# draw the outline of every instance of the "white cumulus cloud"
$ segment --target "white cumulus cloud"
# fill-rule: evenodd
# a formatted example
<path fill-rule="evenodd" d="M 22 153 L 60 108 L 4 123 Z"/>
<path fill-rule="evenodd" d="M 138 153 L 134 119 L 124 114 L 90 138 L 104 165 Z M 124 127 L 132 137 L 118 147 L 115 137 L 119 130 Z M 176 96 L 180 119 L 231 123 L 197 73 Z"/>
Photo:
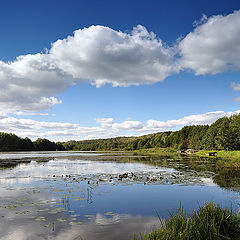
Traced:
<path fill-rule="evenodd" d="M 192 69 L 197 75 L 202 74 L 215 74 L 230 70 L 240 70 L 240 11 L 236 11 L 231 14 L 225 16 L 221 15 L 213 16 L 208 19 L 204 18 L 204 23 L 199 25 L 180 42 L 178 47 L 179 49 L 180 58 L 179 62 L 183 70 L 184 69 Z"/>
<path fill-rule="evenodd" d="M 97 86 L 102 86 L 103 84 L 110 83 L 114 86 L 124 86 L 146 84 L 150 84 L 161 81 L 174 72 L 173 58 L 174 50 L 164 45 L 160 39 L 156 37 L 154 33 L 147 31 L 145 27 L 138 25 L 130 33 L 126 33 L 102 26 L 93 26 L 75 31 L 74 35 L 62 40 L 59 40 L 53 43 L 49 53 L 51 57 L 57 64 L 58 68 L 73 77 L 82 81 L 88 81 Z"/>
<path fill-rule="evenodd" d="M 54 97 L 54 95 L 61 92 L 79 82 L 88 82 L 99 87 L 107 83 L 117 86 L 124 86 L 156 83 L 163 80 L 176 71 L 173 62 L 173 57 L 174 53 L 173 49 L 164 45 L 161 40 L 155 36 L 152 32 L 148 32 L 143 26 L 139 25 L 133 29 L 130 33 L 126 33 L 102 26 L 91 26 L 87 28 L 76 30 L 73 36 L 69 36 L 65 39 L 54 42 L 49 50 L 45 53 L 31 54 L 17 57 L 15 61 L 9 62 L 0 61 L 0 108 L 7 105 L 10 110 L 21 110 L 38 111 L 51 108 L 53 105 L 63 103 Z"/>

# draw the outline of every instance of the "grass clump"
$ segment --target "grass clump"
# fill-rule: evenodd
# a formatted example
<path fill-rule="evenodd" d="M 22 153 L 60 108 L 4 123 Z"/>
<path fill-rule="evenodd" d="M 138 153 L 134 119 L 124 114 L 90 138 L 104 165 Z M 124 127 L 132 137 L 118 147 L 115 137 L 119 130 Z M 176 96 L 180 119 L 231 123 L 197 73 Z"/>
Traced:
<path fill-rule="evenodd" d="M 202 207 L 192 213 L 189 217 L 184 213 L 183 208 L 180 207 L 175 214 L 171 214 L 170 218 L 163 223 L 161 228 L 155 230 L 147 235 L 141 236 L 140 235 L 140 239 L 145 240 L 229 240 L 240 240 L 240 218 L 237 214 L 232 211 L 232 208 L 224 208 L 220 205 L 209 203 Z"/>

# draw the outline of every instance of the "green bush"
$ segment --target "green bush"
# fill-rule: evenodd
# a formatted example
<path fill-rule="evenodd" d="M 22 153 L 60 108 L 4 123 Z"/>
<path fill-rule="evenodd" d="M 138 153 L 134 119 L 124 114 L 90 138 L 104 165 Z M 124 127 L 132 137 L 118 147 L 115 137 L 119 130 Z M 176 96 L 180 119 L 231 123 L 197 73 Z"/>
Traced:
<path fill-rule="evenodd" d="M 188 217 L 184 212 L 182 208 L 178 209 L 177 213 L 171 214 L 170 218 L 163 223 L 161 228 L 157 229 L 145 236 L 140 236 L 139 240 L 140 239 L 149 240 L 224 240 L 228 239 L 235 240 L 240 240 L 240 217 L 235 213 L 233 213 L 232 208 L 222 208 L 221 205 L 216 205 L 212 203 L 209 203 L 195 211 Z"/>

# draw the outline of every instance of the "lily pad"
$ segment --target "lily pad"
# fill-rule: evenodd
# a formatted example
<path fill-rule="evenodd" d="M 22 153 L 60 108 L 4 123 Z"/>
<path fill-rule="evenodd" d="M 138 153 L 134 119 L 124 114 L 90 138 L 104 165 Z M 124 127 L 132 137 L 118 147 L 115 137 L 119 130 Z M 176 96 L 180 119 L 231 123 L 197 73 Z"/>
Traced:
<path fill-rule="evenodd" d="M 35 220 L 38 221 L 46 221 L 46 218 L 42 216 L 37 217 Z"/>
<path fill-rule="evenodd" d="M 65 222 L 67 220 L 60 218 L 58 218 L 57 221 L 60 222 Z"/>

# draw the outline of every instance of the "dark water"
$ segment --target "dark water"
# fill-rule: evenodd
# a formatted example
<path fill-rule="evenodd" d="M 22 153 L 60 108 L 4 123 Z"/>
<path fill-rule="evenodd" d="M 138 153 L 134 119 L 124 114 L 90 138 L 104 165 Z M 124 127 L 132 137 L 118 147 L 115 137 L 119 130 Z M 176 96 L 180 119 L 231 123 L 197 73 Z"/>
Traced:
<path fill-rule="evenodd" d="M 233 206 L 234 210 L 239 211 L 240 205 L 240 169 L 223 169 L 216 164 L 217 160 L 202 158 L 191 158 L 182 156 L 141 156 L 130 154 L 111 156 L 111 153 L 106 154 L 70 152 L 47 152 L 43 153 L 16 153 L 0 154 L 0 240 L 15 239 L 20 240 L 31 239 L 35 240 L 48 239 L 66 240 L 71 239 L 93 239 L 116 240 L 133 239 L 134 233 L 147 232 L 160 225 L 156 211 L 162 219 L 169 217 L 169 212 L 175 211 L 181 204 L 188 213 L 207 202 L 220 203 L 224 206 Z"/>

